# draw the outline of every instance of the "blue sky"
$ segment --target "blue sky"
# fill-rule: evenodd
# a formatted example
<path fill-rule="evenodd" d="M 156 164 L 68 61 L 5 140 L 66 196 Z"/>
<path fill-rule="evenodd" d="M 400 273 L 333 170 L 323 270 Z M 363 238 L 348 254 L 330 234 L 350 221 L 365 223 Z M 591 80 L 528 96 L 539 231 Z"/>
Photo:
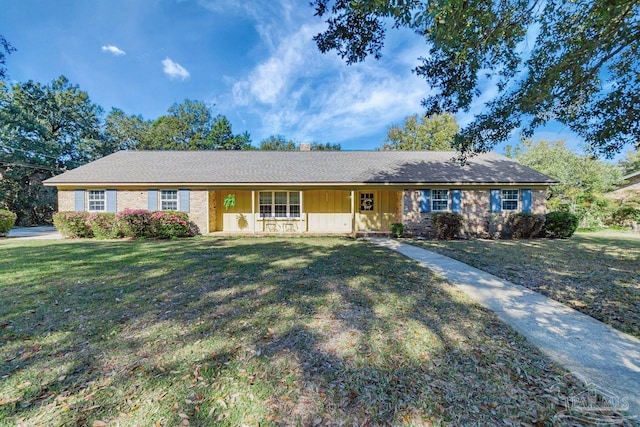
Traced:
<path fill-rule="evenodd" d="M 212 105 L 215 114 L 225 114 L 231 121 L 236 132 L 250 131 L 254 145 L 271 135 L 280 134 L 297 141 L 341 143 L 343 149 L 354 150 L 373 149 L 380 146 L 390 125 L 401 122 L 405 116 L 422 112 L 420 102 L 430 91 L 425 81 L 410 72 L 426 52 L 424 40 L 409 32 L 390 31 L 381 60 L 348 66 L 336 54 L 320 54 L 311 38 L 325 27 L 306 0 L 237 1 L 231 0 L 41 0 L 5 0 L 0 18 L 0 31 L 18 50 L 6 59 L 10 80 L 50 82 L 61 74 L 90 94 L 92 100 L 108 111 L 114 106 L 151 120 L 165 113 L 170 105 L 186 98 L 200 100 Z M 566 139 L 571 147 L 579 146 L 579 138 L 557 125 L 550 125 L 536 133 L 535 139 Z M 482 102 L 477 102 L 469 113 L 461 114 L 456 118 L 463 125 L 482 109 Z M 480 99 L 490 99 L 493 93 L 490 87 Z"/>

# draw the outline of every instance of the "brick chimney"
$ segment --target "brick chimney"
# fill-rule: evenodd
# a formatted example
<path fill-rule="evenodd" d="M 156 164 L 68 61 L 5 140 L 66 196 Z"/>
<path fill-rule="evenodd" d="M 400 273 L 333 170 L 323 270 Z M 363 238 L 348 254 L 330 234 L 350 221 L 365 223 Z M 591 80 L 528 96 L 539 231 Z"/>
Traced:
<path fill-rule="evenodd" d="M 311 151 L 311 144 L 309 143 L 300 143 L 299 147 L 299 151 Z"/>

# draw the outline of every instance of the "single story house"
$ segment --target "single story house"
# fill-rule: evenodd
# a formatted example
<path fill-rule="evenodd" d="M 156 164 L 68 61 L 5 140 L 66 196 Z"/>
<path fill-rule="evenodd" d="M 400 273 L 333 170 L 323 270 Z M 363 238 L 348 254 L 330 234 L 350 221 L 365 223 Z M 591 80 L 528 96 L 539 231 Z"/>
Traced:
<path fill-rule="evenodd" d="M 426 151 L 294 151 L 290 152 L 258 151 L 121 151 L 44 181 L 45 185 L 58 187 L 59 211 L 119 212 L 125 209 L 176 210 L 187 212 L 203 233 L 219 232 L 256 234 L 265 233 L 298 233 L 339 234 L 389 231 L 392 223 L 402 222 L 410 234 L 429 234 L 431 214 L 435 212 L 458 212 L 464 216 L 464 231 L 470 235 L 486 235 L 500 230 L 509 214 L 515 212 L 546 213 L 546 188 L 556 181 L 502 155 L 487 153 L 470 158 L 464 166 L 455 160 L 456 152 Z M 229 195 L 235 196 L 235 206 L 225 208 L 222 201 Z"/>

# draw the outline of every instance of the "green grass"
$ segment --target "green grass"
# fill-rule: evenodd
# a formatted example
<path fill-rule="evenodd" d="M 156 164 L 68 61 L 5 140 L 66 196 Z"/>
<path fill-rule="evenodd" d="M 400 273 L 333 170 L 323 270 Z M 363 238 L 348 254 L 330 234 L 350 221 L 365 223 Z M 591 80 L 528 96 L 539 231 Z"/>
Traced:
<path fill-rule="evenodd" d="M 576 233 L 571 239 L 494 240 L 442 241 L 416 241 L 415 244 L 456 259 L 518 284 L 539 292 L 625 332 L 640 338 L 640 238 L 630 233 L 595 232 L 591 233 Z"/>
<path fill-rule="evenodd" d="M 0 424 L 5 425 L 326 425 L 391 425 L 544 423 L 568 414 L 564 399 L 585 391 L 577 380 L 565 374 L 490 313 L 409 260 L 366 242 L 337 238 L 238 239 L 198 238 L 178 241 L 0 241 Z"/>

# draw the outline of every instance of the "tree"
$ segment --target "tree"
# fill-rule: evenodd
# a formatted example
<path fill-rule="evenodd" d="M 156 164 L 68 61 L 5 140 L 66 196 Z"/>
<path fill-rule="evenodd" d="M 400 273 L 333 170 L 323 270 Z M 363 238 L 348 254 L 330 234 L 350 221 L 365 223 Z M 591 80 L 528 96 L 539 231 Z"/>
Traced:
<path fill-rule="evenodd" d="M 237 135 L 233 134 L 230 121 L 223 115 L 212 117 L 211 108 L 202 102 L 187 99 L 181 104 L 175 104 L 170 107 L 167 115 L 161 116 L 149 124 L 146 129 L 142 118 L 134 119 L 134 124 L 142 130 L 142 135 L 136 148 L 147 150 L 206 150 L 215 149 L 231 150 L 251 149 L 251 143 L 250 135 L 246 132 Z"/>
<path fill-rule="evenodd" d="M 341 151 L 341 145 L 338 143 L 330 143 L 328 142 L 324 144 L 315 142 L 311 143 L 311 151 Z"/>
<path fill-rule="evenodd" d="M 10 54 L 16 50 L 6 39 L 4 36 L 0 35 L 0 80 L 4 80 L 6 76 L 6 66 L 5 68 L 6 55 Z"/>
<path fill-rule="evenodd" d="M 221 150 L 251 150 L 251 139 L 249 133 L 245 131 L 245 133 L 234 135 L 232 130 L 232 126 L 229 120 L 224 115 L 219 115 L 214 118 L 211 131 L 207 138 L 208 144 L 212 149 Z"/>
<path fill-rule="evenodd" d="M 522 142 L 517 148 L 508 150 L 522 164 L 545 174 L 557 180 L 558 184 L 551 186 L 548 191 L 549 200 L 548 205 L 552 210 L 565 209 L 578 215 L 583 227 L 600 226 L 607 215 L 608 201 L 602 197 L 603 194 L 614 189 L 622 180 L 621 172 L 615 165 L 596 159 L 591 156 L 578 154 L 568 149 L 563 141 L 550 142 L 544 141 L 534 142 L 529 140 Z"/>
<path fill-rule="evenodd" d="M 293 140 L 287 140 L 283 135 L 273 135 L 263 140 L 260 144 L 260 150 L 271 151 L 299 151 L 301 144 L 297 143 Z M 326 144 L 315 142 L 309 144 L 309 151 L 341 151 L 341 144 L 324 143 Z"/>
<path fill-rule="evenodd" d="M 55 189 L 44 187 L 42 181 L 66 170 L 77 167 L 102 155 L 96 148 L 101 137 L 100 117 L 103 109 L 90 101 L 88 94 L 69 82 L 65 77 L 61 76 L 49 84 L 44 85 L 30 81 L 6 87 L 1 81 L 0 100 L 0 173 L 2 177 L 0 184 L 0 206 L 17 213 L 19 224 L 39 224 L 50 221 L 51 215 L 56 207 Z"/>
<path fill-rule="evenodd" d="M 640 151 L 628 151 L 625 158 L 619 162 L 619 165 L 622 169 L 624 175 L 628 175 L 640 171 Z"/>
<path fill-rule="evenodd" d="M 388 130 L 386 139 L 382 147 L 383 150 L 425 150 L 442 151 L 451 150 L 453 141 L 459 129 L 454 117 L 450 114 L 445 113 L 428 117 L 423 115 L 420 120 L 417 114 L 406 117 L 402 126 L 394 125 Z"/>
<path fill-rule="evenodd" d="M 150 130 L 151 122 L 145 121 L 141 115 L 128 115 L 118 108 L 113 108 L 106 117 L 104 123 L 104 136 L 102 139 L 102 146 L 100 149 L 102 155 L 106 155 L 121 150 L 132 150 L 136 149 L 142 144 Z"/>
<path fill-rule="evenodd" d="M 287 141 L 285 137 L 281 135 L 272 135 L 260 142 L 260 150 L 271 151 L 296 151 L 297 147 L 295 141 L 291 140 Z"/>
<path fill-rule="evenodd" d="M 556 120 L 566 125 L 585 139 L 591 152 L 611 156 L 627 145 L 640 142 L 640 50 L 640 0 L 615 1 L 603 0 L 471 0 L 467 1 L 313 0 L 317 16 L 326 17 L 327 29 L 314 38 L 321 52 L 335 50 L 349 64 L 365 60 L 370 55 L 380 59 L 388 22 L 395 28 L 406 27 L 426 39 L 428 50 L 415 70 L 437 92 L 423 101 L 428 115 L 467 111 L 480 96 L 482 88 L 489 84 L 496 87 L 497 96 L 485 104 L 485 110 L 460 132 L 453 145 L 463 153 L 488 150 L 509 138 L 514 130 L 522 128 L 524 136 L 530 136 L 535 129 L 551 120 Z"/>

